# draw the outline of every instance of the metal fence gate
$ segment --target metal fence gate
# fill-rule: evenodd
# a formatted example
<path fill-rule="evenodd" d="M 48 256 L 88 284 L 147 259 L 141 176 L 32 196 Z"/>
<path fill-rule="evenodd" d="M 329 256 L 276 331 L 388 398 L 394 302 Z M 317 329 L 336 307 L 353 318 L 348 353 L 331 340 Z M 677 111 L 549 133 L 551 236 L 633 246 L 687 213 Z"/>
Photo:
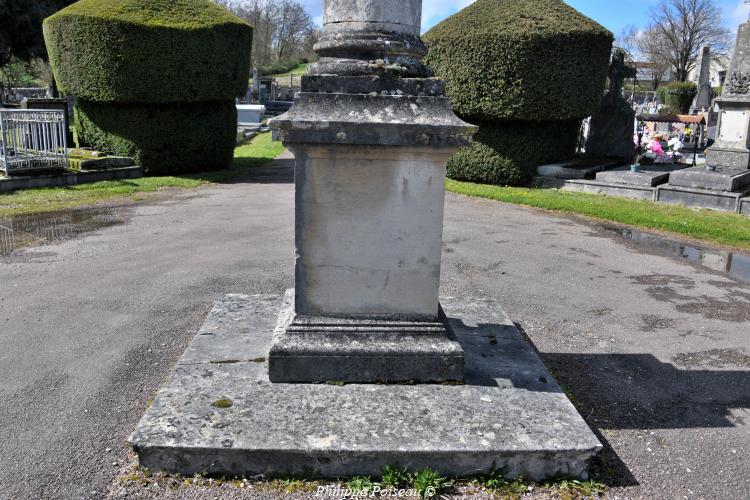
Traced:
<path fill-rule="evenodd" d="M 6 175 L 20 174 L 33 171 L 61 169 L 67 168 L 67 142 L 64 118 L 62 111 L 34 110 L 0 110 L 0 170 Z"/>

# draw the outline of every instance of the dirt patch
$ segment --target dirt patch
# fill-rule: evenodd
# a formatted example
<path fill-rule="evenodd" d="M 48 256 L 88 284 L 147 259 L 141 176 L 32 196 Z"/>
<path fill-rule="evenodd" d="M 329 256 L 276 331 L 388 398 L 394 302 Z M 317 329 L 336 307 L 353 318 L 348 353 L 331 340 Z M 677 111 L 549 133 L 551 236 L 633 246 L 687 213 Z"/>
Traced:
<path fill-rule="evenodd" d="M 609 315 L 613 312 L 613 310 L 609 308 L 597 308 L 599 309 L 594 309 L 587 311 L 588 314 L 595 317 L 603 317 Z"/>
<path fill-rule="evenodd" d="M 713 367 L 717 368 L 736 367 L 750 368 L 750 356 L 747 355 L 737 350 L 731 349 L 714 349 L 710 350 L 693 353 L 680 353 L 673 357 L 675 364 L 679 366 L 692 368 L 697 367 Z"/>
<path fill-rule="evenodd" d="M 687 289 L 694 289 L 696 286 L 694 280 L 683 276 L 673 275 L 650 274 L 650 275 L 631 276 L 627 277 L 632 280 L 636 284 L 647 286 L 655 286 L 666 287 L 675 285 Z"/>
<path fill-rule="evenodd" d="M 640 329 L 644 332 L 654 332 L 658 330 L 664 330 L 672 328 L 674 325 L 674 320 L 669 318 L 662 317 L 653 315 L 642 315 L 641 317 L 643 325 Z"/>

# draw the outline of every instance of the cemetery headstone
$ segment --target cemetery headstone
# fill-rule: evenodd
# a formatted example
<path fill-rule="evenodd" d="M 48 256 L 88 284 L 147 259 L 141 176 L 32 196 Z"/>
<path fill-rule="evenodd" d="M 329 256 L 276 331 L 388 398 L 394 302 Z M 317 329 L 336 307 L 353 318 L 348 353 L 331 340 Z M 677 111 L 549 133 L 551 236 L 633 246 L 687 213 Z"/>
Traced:
<path fill-rule="evenodd" d="M 625 63 L 625 54 L 621 51 L 615 51 L 609 71 L 609 90 L 603 99 L 599 111 L 591 118 L 590 133 L 586 147 L 586 155 L 594 157 L 614 157 L 629 160 L 634 156 L 634 149 L 635 112 L 623 96 L 623 84 L 625 79 L 634 77 L 636 72 L 635 68 L 628 67 Z"/>
<path fill-rule="evenodd" d="M 711 48 L 705 45 L 702 49 L 699 65 L 698 92 L 691 108 L 691 114 L 695 114 L 699 112 L 709 110 L 711 106 L 712 96 L 713 91 L 710 83 L 711 53 Z"/>

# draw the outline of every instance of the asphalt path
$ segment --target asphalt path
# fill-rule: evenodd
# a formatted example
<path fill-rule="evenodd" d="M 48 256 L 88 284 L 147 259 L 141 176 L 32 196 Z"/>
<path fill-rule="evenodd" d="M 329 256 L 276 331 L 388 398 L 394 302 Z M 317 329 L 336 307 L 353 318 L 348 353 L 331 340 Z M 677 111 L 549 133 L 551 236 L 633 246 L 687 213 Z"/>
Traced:
<path fill-rule="evenodd" d="M 0 259 L 0 498 L 97 498 L 106 495 L 127 457 L 126 439 L 216 299 L 226 293 L 280 293 L 293 285 L 293 189 L 290 159 L 257 170 L 250 180 L 183 192 L 141 205 L 110 209 L 121 222 L 55 245 L 30 248 Z M 447 198 L 442 286 L 444 295 L 495 297 L 528 336 L 607 448 L 592 464 L 598 478 L 611 486 L 610 496 L 634 498 L 747 498 L 750 482 L 750 287 L 721 273 L 634 245 L 606 228 L 584 221 L 506 204 L 449 194 Z"/>

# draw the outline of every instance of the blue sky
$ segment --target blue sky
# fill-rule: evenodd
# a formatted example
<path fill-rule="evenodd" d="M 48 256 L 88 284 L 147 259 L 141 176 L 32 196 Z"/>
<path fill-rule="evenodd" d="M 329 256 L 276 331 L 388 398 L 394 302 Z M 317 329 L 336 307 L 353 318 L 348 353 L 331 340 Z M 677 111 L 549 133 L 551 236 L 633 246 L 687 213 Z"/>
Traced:
<path fill-rule="evenodd" d="M 565 0 L 573 7 L 602 24 L 617 35 L 624 26 L 631 24 L 641 27 L 649 23 L 649 8 L 657 3 L 657 0 Z M 473 0 L 423 0 L 423 29 L 427 30 L 435 24 L 473 2 Z M 744 4 L 743 0 L 717 0 L 722 9 L 727 26 L 734 31 L 738 25 L 746 20 L 750 11 L 750 6 Z M 323 0 L 301 0 L 318 23 L 322 23 L 322 10 Z"/>

